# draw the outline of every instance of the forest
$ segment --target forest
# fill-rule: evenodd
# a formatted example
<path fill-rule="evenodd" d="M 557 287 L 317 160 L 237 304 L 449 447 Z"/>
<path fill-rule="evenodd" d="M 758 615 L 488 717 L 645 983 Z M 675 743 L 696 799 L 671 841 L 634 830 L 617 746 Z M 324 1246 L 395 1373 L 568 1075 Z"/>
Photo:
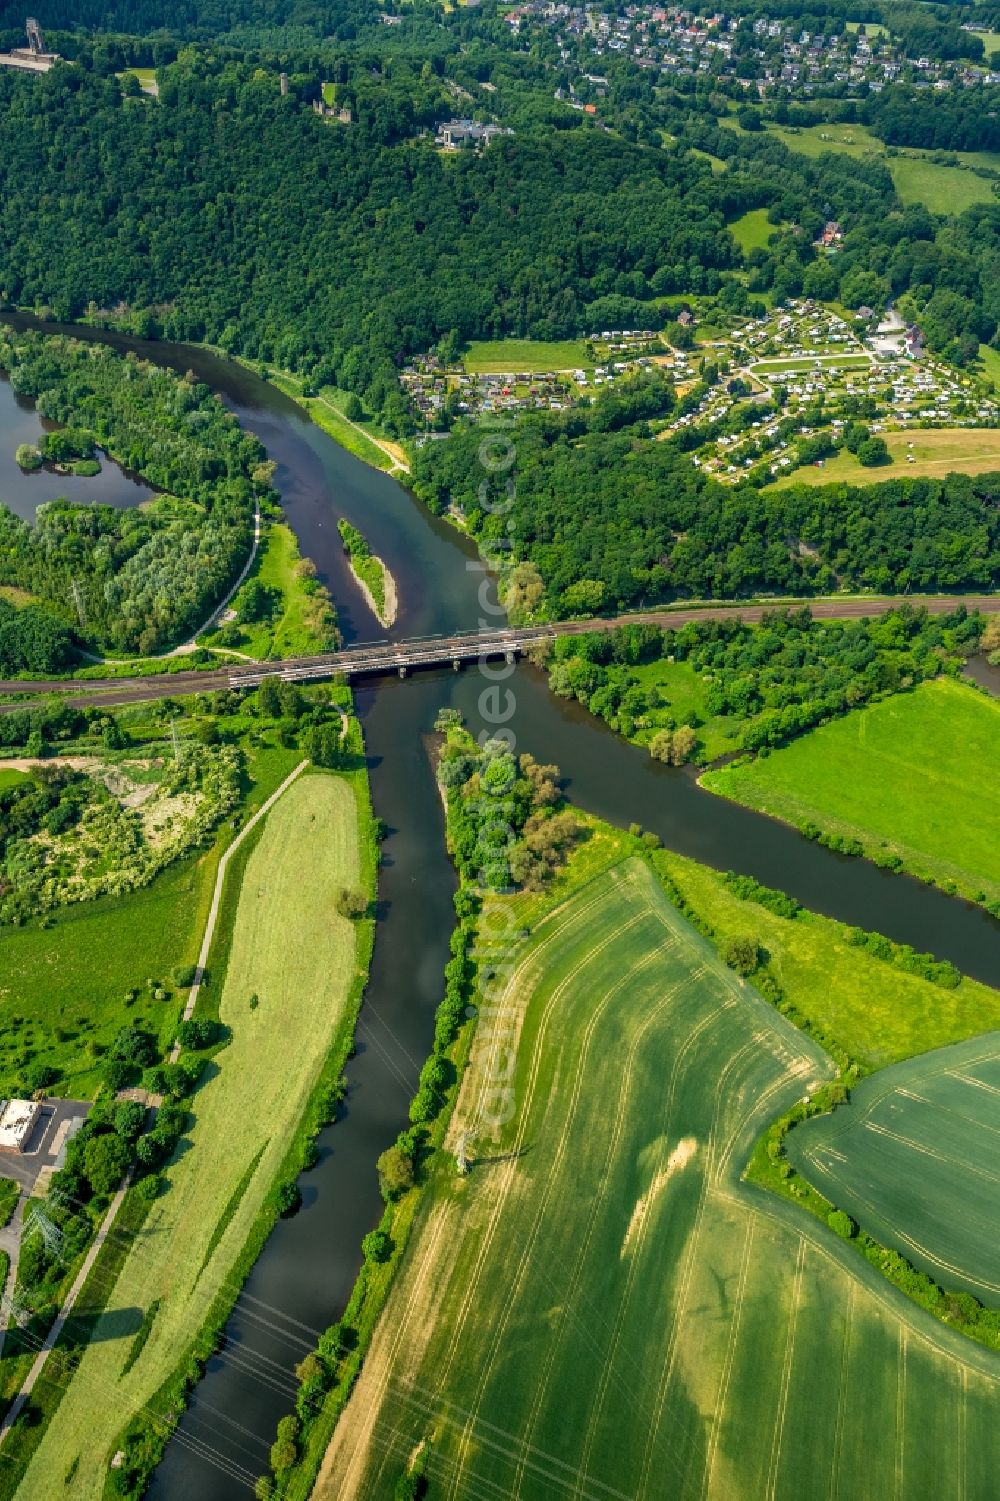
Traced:
<path fill-rule="evenodd" d="M 364 393 L 389 426 L 406 426 L 406 408 L 396 380 L 396 361 L 454 329 L 460 336 L 560 338 L 586 327 L 589 305 L 612 292 L 649 296 L 655 268 L 666 263 L 686 276 L 737 264 L 739 251 L 724 226 L 723 194 L 703 164 L 686 155 L 644 153 L 592 131 L 508 137 L 486 152 L 443 159 L 428 141 L 391 145 L 377 128 L 332 129 L 296 97 L 280 98 L 276 73 L 188 54 L 163 74 L 159 101 L 123 97 L 120 83 L 66 67 L 38 79 L 0 74 L 0 288 L 10 304 L 47 306 L 60 319 L 129 305 L 135 333 L 212 343 Z M 617 209 L 610 225 L 606 205 L 613 195 Z"/>
<path fill-rule="evenodd" d="M 268 483 L 261 443 L 242 429 L 204 385 L 104 347 L 68 339 L 0 330 L 0 367 L 8 371 L 14 391 L 34 399 L 41 415 L 90 434 L 121 463 L 165 492 L 148 506 L 128 509 L 56 501 L 40 508 L 34 528 L 0 505 L 0 583 L 22 587 L 48 603 L 87 641 L 116 650 L 150 652 L 170 646 L 198 627 L 241 568 L 251 543 L 255 489 L 266 492 Z M 0 619 L 0 651 L 19 652 L 27 665 L 43 670 L 65 665 L 66 640 L 44 615 L 22 610 L 16 623 Z"/>
<path fill-rule="evenodd" d="M 18 608 L 0 596 L 0 674 L 14 676 L 29 673 L 61 672 L 67 669 L 78 659 L 72 632 L 67 623 L 51 610 L 34 603 L 29 603 Z"/>
<path fill-rule="evenodd" d="M 631 738 L 647 727 L 658 728 L 650 742 L 651 753 L 676 764 L 700 753 L 698 733 L 703 720 L 689 711 L 682 724 L 655 712 L 670 703 L 657 684 L 644 681 L 633 669 L 658 660 L 687 664 L 709 684 L 704 706 L 708 716 L 728 716 L 738 725 L 737 742 L 745 750 L 774 749 L 826 720 L 957 667 L 980 641 L 984 620 L 960 608 L 950 615 L 930 617 L 924 610 L 906 607 L 876 618 L 842 622 L 816 621 L 806 609 L 770 611 L 756 627 L 737 620 L 697 622 L 673 629 L 636 624 L 557 640 L 547 661 L 550 687 L 561 696 L 577 699 L 621 734 Z"/>
<path fill-rule="evenodd" d="M 647 441 L 630 432 L 577 434 L 570 423 L 537 418 L 519 424 L 514 467 L 488 479 L 480 455 L 480 436 L 473 430 L 456 430 L 446 442 L 428 443 L 417 450 L 413 488 L 439 514 L 453 501 L 486 551 L 502 569 L 528 562 L 536 567 L 545 593 L 541 611 L 555 617 L 626 609 L 673 598 L 730 598 L 770 592 L 807 596 L 843 588 L 904 592 L 996 587 L 1000 573 L 1000 475 L 887 481 L 867 486 L 796 486 L 776 492 L 725 486 L 696 469 L 673 442 Z"/>
<path fill-rule="evenodd" d="M 552 100 L 553 78 L 539 60 L 512 52 L 492 11 L 439 24 L 433 45 L 417 41 L 426 11 L 407 19 L 377 51 L 347 42 L 280 56 L 187 46 L 159 69 L 159 101 L 124 90 L 108 47 L 80 40 L 81 63 L 38 78 L 0 73 L 0 300 L 122 326 L 147 337 L 200 341 L 358 393 L 392 436 L 413 430 L 396 375 L 402 360 L 444 338 L 569 338 L 612 316 L 654 326 L 663 319 L 653 298 L 718 291 L 726 274 L 746 265 L 751 289 L 792 297 L 814 280 L 819 294 L 854 307 L 908 293 L 932 326 L 932 347 L 969 359 L 976 342 L 992 339 L 1000 314 L 1000 204 L 981 206 L 950 222 L 900 206 L 885 163 L 828 154 L 809 160 L 766 132 L 743 136 L 717 126 L 720 103 L 710 84 L 683 95 L 628 73 L 613 120 L 622 140 Z M 419 132 L 488 80 L 490 110 L 515 131 L 484 152 L 442 157 Z M 799 225 L 744 260 L 725 224 L 756 207 L 766 207 L 775 225 Z M 310 107 L 326 80 L 356 114 L 348 128 L 317 118 Z M 848 232 L 841 256 L 817 259 L 812 241 L 830 215 Z M 714 153 L 729 169 L 718 176 L 689 147 Z M 289 69 L 289 96 L 279 95 L 278 67 Z M 678 139 L 668 151 L 660 143 L 665 129 Z"/>

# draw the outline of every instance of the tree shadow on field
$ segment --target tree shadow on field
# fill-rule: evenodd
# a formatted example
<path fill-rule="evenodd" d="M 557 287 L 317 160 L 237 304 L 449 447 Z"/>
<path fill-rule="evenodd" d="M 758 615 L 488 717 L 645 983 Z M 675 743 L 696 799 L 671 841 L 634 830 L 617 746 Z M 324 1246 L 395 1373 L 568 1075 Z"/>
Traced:
<path fill-rule="evenodd" d="M 482 1166 L 495 1165 L 516 1160 L 525 1156 L 533 1149 L 532 1144 L 528 1144 L 516 1150 L 504 1153 L 499 1153 L 488 1156 L 474 1156 L 470 1164 L 470 1171 Z"/>
<path fill-rule="evenodd" d="M 133 1337 L 142 1325 L 143 1313 L 141 1308 L 134 1306 L 107 1310 L 74 1310 L 67 1322 L 62 1337 L 62 1343 L 67 1347 L 81 1348 L 89 1343 L 106 1342 Z"/>

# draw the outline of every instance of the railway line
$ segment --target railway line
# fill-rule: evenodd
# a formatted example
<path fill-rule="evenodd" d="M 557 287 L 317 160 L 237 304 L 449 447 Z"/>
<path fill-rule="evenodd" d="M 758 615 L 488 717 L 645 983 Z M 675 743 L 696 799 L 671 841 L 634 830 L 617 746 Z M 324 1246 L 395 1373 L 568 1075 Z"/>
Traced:
<path fill-rule="evenodd" d="M 923 606 L 931 615 L 951 612 L 959 606 L 985 613 L 1000 613 L 1000 595 L 890 596 L 698 606 L 655 610 L 619 616 L 474 631 L 404 640 L 361 643 L 337 651 L 277 661 L 234 665 L 215 669 L 167 672 L 131 678 L 24 680 L 0 680 L 0 694 L 60 694 L 70 705 L 116 704 L 232 688 L 253 688 L 270 675 L 289 681 L 307 681 L 341 675 L 350 680 L 370 675 L 408 675 L 412 670 L 450 665 L 457 670 L 471 661 L 506 659 L 512 663 L 534 643 L 628 624 L 647 623 L 676 627 L 699 621 L 735 619 L 757 624 L 767 612 L 782 607 L 807 608 L 816 619 L 854 619 L 880 615 L 906 604 Z M 11 712 L 18 704 L 0 705 L 0 712 Z"/>

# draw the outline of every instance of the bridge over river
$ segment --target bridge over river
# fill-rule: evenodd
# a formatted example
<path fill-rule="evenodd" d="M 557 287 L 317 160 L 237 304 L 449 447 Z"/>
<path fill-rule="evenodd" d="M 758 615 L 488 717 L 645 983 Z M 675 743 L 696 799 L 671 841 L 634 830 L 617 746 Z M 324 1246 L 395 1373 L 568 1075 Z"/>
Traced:
<path fill-rule="evenodd" d="M 1000 595 L 848 597 L 807 601 L 794 600 L 662 609 L 643 613 L 431 636 L 394 642 L 361 643 L 338 651 L 276 661 L 240 663 L 231 667 L 156 673 L 138 677 L 33 680 L 0 680 L 0 694 L 61 693 L 70 704 L 119 703 L 224 689 L 256 686 L 267 676 L 278 676 L 287 681 L 305 681 L 341 675 L 349 680 L 372 675 L 406 675 L 413 669 L 451 665 L 457 669 L 472 661 L 506 659 L 512 663 L 535 643 L 552 640 L 560 636 L 610 630 L 625 624 L 649 623 L 676 628 L 696 621 L 737 619 L 757 624 L 767 612 L 780 608 L 807 608 L 816 619 L 853 619 L 876 616 L 903 605 L 919 605 L 932 614 L 946 614 L 961 605 L 985 613 L 1000 613 Z M 0 712 L 10 712 L 16 705 L 0 705 Z"/>

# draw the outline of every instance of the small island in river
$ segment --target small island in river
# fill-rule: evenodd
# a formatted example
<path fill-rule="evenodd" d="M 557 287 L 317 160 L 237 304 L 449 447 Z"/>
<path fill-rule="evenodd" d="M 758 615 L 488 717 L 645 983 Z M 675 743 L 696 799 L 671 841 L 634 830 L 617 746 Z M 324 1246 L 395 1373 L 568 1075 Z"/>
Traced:
<path fill-rule="evenodd" d="M 354 574 L 366 599 L 382 626 L 388 628 L 395 622 L 398 609 L 398 599 L 395 581 L 382 559 L 373 554 L 363 534 L 343 517 L 338 523 L 338 528 Z"/>

